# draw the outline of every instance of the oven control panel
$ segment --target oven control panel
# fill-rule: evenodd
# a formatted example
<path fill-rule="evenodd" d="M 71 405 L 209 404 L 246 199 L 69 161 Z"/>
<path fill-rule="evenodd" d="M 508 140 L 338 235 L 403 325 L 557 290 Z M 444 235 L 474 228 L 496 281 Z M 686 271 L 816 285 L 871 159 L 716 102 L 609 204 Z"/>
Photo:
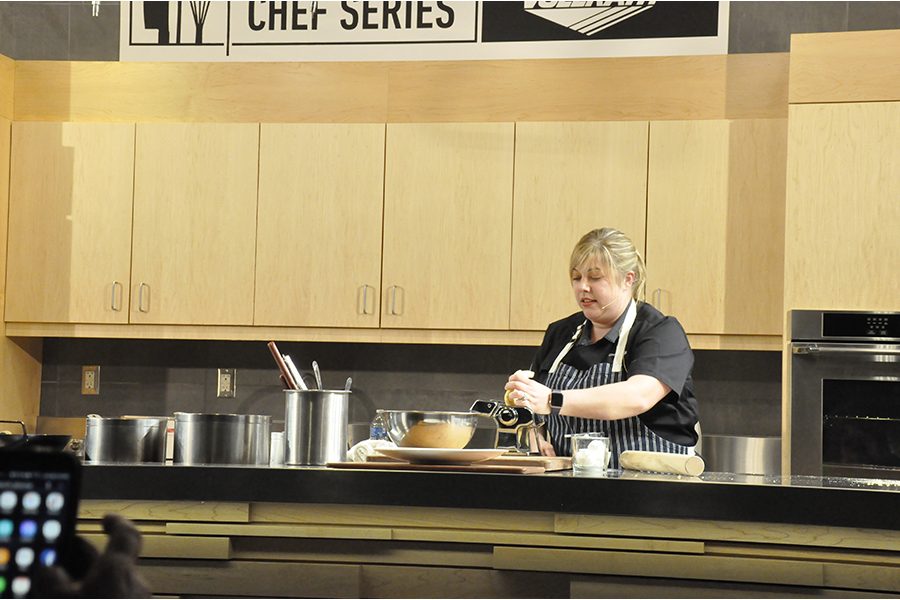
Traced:
<path fill-rule="evenodd" d="M 900 313 L 848 312 L 822 312 L 822 333 L 824 338 L 900 338 Z"/>

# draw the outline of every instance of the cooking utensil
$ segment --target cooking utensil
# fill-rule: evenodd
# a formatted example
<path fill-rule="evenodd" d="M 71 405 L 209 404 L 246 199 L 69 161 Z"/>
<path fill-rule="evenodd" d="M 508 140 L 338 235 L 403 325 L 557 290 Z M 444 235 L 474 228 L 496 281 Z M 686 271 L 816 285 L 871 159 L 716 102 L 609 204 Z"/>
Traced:
<path fill-rule="evenodd" d="M 297 385 L 296 389 L 300 389 L 304 390 L 308 389 L 303 379 L 302 375 L 296 367 L 290 356 L 286 354 L 282 356 L 294 380 Z"/>
<path fill-rule="evenodd" d="M 478 413 L 470 412 L 395 410 L 379 410 L 385 421 L 388 437 L 399 447 L 432 448 L 459 449 L 465 447 L 474 434 L 479 416 Z"/>
<path fill-rule="evenodd" d="M 85 461 L 98 464 L 117 463 L 165 463 L 167 417 L 103 417 L 91 413 L 86 419 L 86 430 L 84 444 Z"/>
<path fill-rule="evenodd" d="M 684 475 L 697 477 L 702 474 L 705 469 L 705 464 L 702 458 L 696 455 L 685 455 L 670 453 L 646 451 L 630 451 L 620 453 L 619 462 L 623 469 Z"/>
<path fill-rule="evenodd" d="M 271 415 L 200 413 L 175 412 L 175 434 L 174 463 L 190 465 L 198 464 L 269 465 Z"/>
<path fill-rule="evenodd" d="M 324 389 L 323 386 L 322 379 L 318 364 L 316 361 L 312 361 L 312 366 L 315 378 L 317 385 L 317 389 L 321 390 Z"/>
<path fill-rule="evenodd" d="M 279 369 L 281 377 L 288 389 L 298 389 L 299 386 L 293 377 L 285 361 L 283 356 L 279 351 L 275 342 L 270 340 L 267 345 Z"/>
<path fill-rule="evenodd" d="M 347 452 L 348 410 L 349 391 L 303 390 L 285 390 L 285 465 L 323 465 L 329 462 L 345 461 Z"/>

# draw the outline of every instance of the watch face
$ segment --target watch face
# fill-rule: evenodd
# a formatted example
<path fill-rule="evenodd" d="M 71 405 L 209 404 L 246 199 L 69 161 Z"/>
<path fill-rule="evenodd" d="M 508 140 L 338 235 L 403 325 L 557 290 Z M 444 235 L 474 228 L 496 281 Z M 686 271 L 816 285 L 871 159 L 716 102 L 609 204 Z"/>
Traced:
<path fill-rule="evenodd" d="M 550 398 L 550 403 L 551 407 L 556 408 L 561 408 L 563 403 L 563 394 L 560 392 L 552 392 Z"/>

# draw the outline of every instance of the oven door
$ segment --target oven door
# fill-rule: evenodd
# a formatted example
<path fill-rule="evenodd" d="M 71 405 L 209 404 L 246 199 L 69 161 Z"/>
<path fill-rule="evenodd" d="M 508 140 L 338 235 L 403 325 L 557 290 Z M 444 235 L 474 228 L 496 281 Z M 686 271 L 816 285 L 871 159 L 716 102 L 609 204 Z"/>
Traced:
<path fill-rule="evenodd" d="M 900 479 L 900 346 L 879 344 L 795 343 L 791 343 L 791 474 Z"/>

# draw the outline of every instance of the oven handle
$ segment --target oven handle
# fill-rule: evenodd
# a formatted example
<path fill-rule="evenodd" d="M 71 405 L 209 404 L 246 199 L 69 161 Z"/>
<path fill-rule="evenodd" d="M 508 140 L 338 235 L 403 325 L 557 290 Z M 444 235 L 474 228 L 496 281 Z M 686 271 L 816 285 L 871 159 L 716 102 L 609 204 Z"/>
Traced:
<path fill-rule="evenodd" d="M 832 354 L 860 354 L 883 355 L 900 355 L 900 346 L 896 345 L 855 345 L 833 344 L 797 343 L 792 343 L 792 354 L 806 355 L 831 353 Z"/>

